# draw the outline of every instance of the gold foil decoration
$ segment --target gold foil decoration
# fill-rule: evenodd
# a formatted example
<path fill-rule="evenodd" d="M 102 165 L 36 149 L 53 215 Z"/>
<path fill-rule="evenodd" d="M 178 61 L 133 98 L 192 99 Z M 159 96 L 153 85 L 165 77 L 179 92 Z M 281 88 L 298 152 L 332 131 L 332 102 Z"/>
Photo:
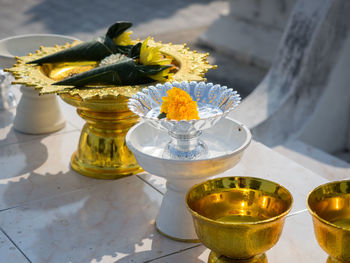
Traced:
<path fill-rule="evenodd" d="M 55 93 L 59 94 L 66 93 L 72 96 L 76 95 L 80 96 L 83 100 L 97 96 L 99 97 L 124 95 L 122 96 L 130 97 L 137 92 L 148 86 L 149 84 L 129 86 L 104 86 L 81 88 L 75 88 L 71 86 L 65 86 L 51 85 L 57 81 L 63 79 L 72 74 L 80 73 L 96 67 L 97 63 L 93 61 L 89 62 L 78 62 L 56 63 L 39 65 L 33 64 L 25 64 L 28 62 L 48 55 L 73 46 L 79 44 L 78 40 L 70 44 L 68 43 L 62 46 L 57 45 L 53 47 L 42 47 L 33 54 L 21 57 L 16 57 L 17 62 L 12 68 L 6 69 L 15 76 L 16 80 L 13 84 L 24 84 L 40 90 L 40 94 L 46 94 Z M 177 65 L 179 69 L 174 75 L 172 81 L 205 81 L 204 75 L 209 69 L 217 67 L 210 65 L 207 61 L 208 53 L 202 54 L 195 51 L 190 51 L 186 44 L 180 45 L 175 45 L 171 43 L 167 43 L 155 42 L 152 38 L 148 43 L 150 46 L 161 47 L 161 52 L 172 57 Z"/>

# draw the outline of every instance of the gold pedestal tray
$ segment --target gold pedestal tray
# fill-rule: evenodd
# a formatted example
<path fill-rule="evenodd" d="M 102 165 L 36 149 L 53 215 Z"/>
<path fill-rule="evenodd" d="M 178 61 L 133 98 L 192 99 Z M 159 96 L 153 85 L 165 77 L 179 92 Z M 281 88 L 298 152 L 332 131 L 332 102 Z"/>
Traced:
<path fill-rule="evenodd" d="M 138 121 L 138 117 L 129 110 L 127 104 L 128 98 L 149 85 L 111 86 L 104 86 L 77 88 L 69 86 L 60 86 L 51 84 L 73 74 L 80 73 L 96 67 L 98 63 L 94 61 L 57 63 L 39 65 L 26 63 L 31 61 L 73 46 L 80 43 L 76 41 L 70 44 L 68 43 L 63 46 L 42 47 L 34 53 L 21 57 L 16 57 L 17 62 L 12 68 L 6 69 L 16 77 L 15 84 L 24 84 L 40 90 L 40 94 L 47 94 L 54 93 L 59 94 L 64 101 L 77 108 L 77 112 L 86 122 L 81 133 L 77 151 L 72 154 L 71 165 L 73 169 L 82 174 L 91 177 L 102 179 L 115 179 L 143 171 L 137 163 L 133 155 L 126 146 L 125 137 L 128 130 Z M 173 62 L 177 68 L 172 81 L 205 81 L 204 74 L 210 69 L 216 67 L 208 64 L 206 57 L 210 54 L 202 54 L 190 50 L 184 45 L 165 44 L 151 40 L 147 42 L 149 46 L 159 47 L 162 53 L 173 58 Z"/>
<path fill-rule="evenodd" d="M 68 94 L 60 94 L 61 98 L 69 104 L 77 108 L 77 112 L 86 122 L 81 132 L 78 148 L 73 154 L 71 158 L 71 165 L 73 169 L 82 174 L 91 177 L 102 179 L 117 179 L 125 176 L 139 173 L 142 170 L 137 163 L 133 154 L 127 147 L 125 141 L 125 136 L 127 132 L 132 126 L 138 122 L 138 116 L 132 113 L 128 108 L 126 103 L 128 98 L 124 96 L 112 97 L 111 98 L 83 100 L 77 96 L 72 96 Z"/>

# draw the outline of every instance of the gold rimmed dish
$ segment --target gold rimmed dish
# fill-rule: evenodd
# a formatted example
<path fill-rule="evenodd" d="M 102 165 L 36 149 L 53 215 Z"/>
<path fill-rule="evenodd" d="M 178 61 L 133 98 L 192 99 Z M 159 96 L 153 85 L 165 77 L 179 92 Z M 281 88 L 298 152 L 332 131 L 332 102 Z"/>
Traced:
<path fill-rule="evenodd" d="M 264 263 L 268 261 L 265 252 L 274 246 L 279 239 L 284 225 L 285 218 L 292 208 L 293 198 L 289 191 L 279 184 L 259 178 L 247 177 L 225 177 L 206 181 L 191 188 L 187 195 L 186 200 L 187 207 L 192 215 L 196 232 L 201 242 L 207 247 L 212 250 L 209 257 L 208 262 Z"/>

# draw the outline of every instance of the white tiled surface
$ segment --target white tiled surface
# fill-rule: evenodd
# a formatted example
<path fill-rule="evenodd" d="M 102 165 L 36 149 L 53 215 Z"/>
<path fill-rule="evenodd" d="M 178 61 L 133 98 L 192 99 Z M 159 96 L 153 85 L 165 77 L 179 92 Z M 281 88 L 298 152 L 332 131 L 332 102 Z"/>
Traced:
<path fill-rule="evenodd" d="M 29 262 L 23 255 L 15 246 L 6 236 L 3 232 L 0 231 L 0 262 L 10 262 L 27 263 Z"/>
<path fill-rule="evenodd" d="M 274 150 L 286 156 L 290 159 L 303 165 L 308 169 L 329 180 L 339 180 L 350 176 L 350 163 L 348 163 L 343 160 L 337 158 L 301 141 L 297 140 L 292 140 L 283 145 L 278 146 L 274 148 Z"/>
<path fill-rule="evenodd" d="M 296 262 L 305 263 L 326 263 L 328 255 L 319 247 L 315 238 L 313 229 L 312 220 L 311 216 L 309 215 L 308 210 L 300 213 L 287 217 L 281 238 L 280 240 L 267 254 L 269 262 L 276 262 L 292 263 Z"/>
<path fill-rule="evenodd" d="M 19 134 L 12 129 L 13 114 L 0 111 L 0 225 L 2 232 L 0 230 L 0 262 L 30 262 L 34 263 L 49 262 L 80 262 L 84 263 L 95 262 L 206 262 L 210 251 L 199 244 L 182 243 L 170 240 L 158 234 L 154 227 L 154 223 L 165 188 L 165 179 L 144 173 L 114 181 L 97 180 L 82 176 L 73 171 L 69 165 L 70 156 L 77 147 L 81 127 L 84 123 L 77 114 L 74 108 L 62 102 L 61 107 L 67 121 L 67 128 L 52 134 L 36 136 Z M 326 261 L 327 256 L 319 247 L 314 239 L 311 219 L 306 210 L 305 201 L 307 194 L 315 187 L 328 181 L 326 179 L 310 171 L 259 143 L 253 141 L 245 153 L 240 163 L 232 169 L 219 176 L 248 176 L 261 177 L 280 183 L 292 192 L 294 199 L 294 205 L 291 215 L 287 218 L 283 234 L 278 244 L 267 253 L 269 263 L 294 262 L 317 263 Z"/>
<path fill-rule="evenodd" d="M 103 183 L 104 181 L 81 176 L 69 167 L 70 156 L 76 149 L 80 132 L 74 130 L 73 132 L 61 134 L 55 134 L 18 144 L 13 144 L 0 147 L 0 210 L 3 209 L 16 206 L 29 201 L 42 199 L 62 193 L 76 190 Z"/>
<path fill-rule="evenodd" d="M 141 262 L 162 256 L 193 246 L 193 244 L 174 242 L 158 234 L 154 228 L 154 221 L 162 199 L 162 195 L 138 178 L 134 176 L 114 181 L 108 181 L 90 188 L 74 191 L 50 198 L 28 203 L 22 206 L 7 210 L 1 213 L 0 223 L 5 231 L 15 243 L 22 244 L 21 249 L 32 262 L 95 262 L 113 262 L 123 259 L 123 262 Z"/>
<path fill-rule="evenodd" d="M 244 154 L 239 164 L 230 170 L 219 176 L 231 176 L 238 175 L 258 177 L 273 181 L 282 185 L 288 189 L 293 196 L 294 202 L 291 213 L 293 213 L 306 209 L 306 203 L 305 201 L 308 193 L 318 185 L 326 183 L 327 180 L 315 174 L 296 163 L 276 152 L 271 150 L 262 144 L 257 142 L 253 141 Z"/>

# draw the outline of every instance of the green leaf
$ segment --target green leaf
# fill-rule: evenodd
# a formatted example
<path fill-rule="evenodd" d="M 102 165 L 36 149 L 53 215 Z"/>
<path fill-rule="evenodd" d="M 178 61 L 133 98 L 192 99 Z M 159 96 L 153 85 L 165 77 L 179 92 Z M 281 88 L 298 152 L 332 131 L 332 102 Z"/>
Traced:
<path fill-rule="evenodd" d="M 131 24 L 133 23 L 124 21 L 120 21 L 115 23 L 111 26 L 109 28 L 107 31 L 106 36 L 112 39 L 118 36 L 124 32 L 133 25 Z"/>
<path fill-rule="evenodd" d="M 157 118 L 159 119 L 163 119 L 167 117 L 167 114 L 164 112 L 163 112 L 159 114 Z"/>
<path fill-rule="evenodd" d="M 44 57 L 33 61 L 28 62 L 28 64 L 39 64 L 48 63 L 63 62 L 86 61 L 98 61 L 111 54 L 111 52 L 104 44 L 97 40 L 85 42 L 75 46 Z"/>
<path fill-rule="evenodd" d="M 137 70 L 141 72 L 145 75 L 153 75 L 158 73 L 172 66 L 168 65 L 164 66 L 158 65 L 137 65 L 135 66 L 139 69 Z"/>
<path fill-rule="evenodd" d="M 128 55 L 127 56 L 134 59 L 138 59 L 140 56 L 140 54 L 142 43 L 137 43 L 136 45 L 132 46 L 132 47 L 128 53 Z"/>
<path fill-rule="evenodd" d="M 28 62 L 28 64 L 39 64 L 48 63 L 63 62 L 86 61 L 99 61 L 108 56 L 112 54 L 119 53 L 128 54 L 133 46 L 119 46 L 114 43 L 113 38 L 118 36 L 131 26 L 132 24 L 128 22 L 117 22 L 110 27 L 107 32 L 105 36 L 99 37 L 93 40 L 82 43 L 75 46 L 55 53 L 33 61 Z"/>
<path fill-rule="evenodd" d="M 54 85 L 59 85 L 76 86 L 80 87 L 92 85 L 128 85 L 143 84 L 152 82 L 154 81 L 147 76 L 152 75 L 157 73 L 163 70 L 168 67 L 160 66 L 151 66 L 137 65 L 133 59 L 129 58 L 124 59 L 111 65 L 102 66 L 71 77 L 65 79 L 61 81 L 54 83 Z"/>

